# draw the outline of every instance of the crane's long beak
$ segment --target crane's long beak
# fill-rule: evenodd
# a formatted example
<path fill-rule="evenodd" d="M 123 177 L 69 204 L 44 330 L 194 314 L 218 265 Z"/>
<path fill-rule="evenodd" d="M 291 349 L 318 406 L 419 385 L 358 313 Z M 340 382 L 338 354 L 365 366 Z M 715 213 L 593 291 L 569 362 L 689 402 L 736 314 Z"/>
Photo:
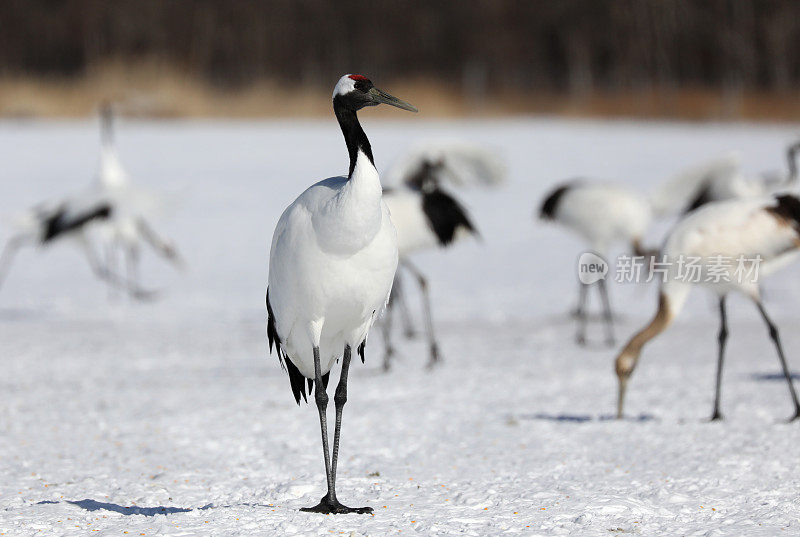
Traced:
<path fill-rule="evenodd" d="M 627 385 L 627 378 L 619 377 L 618 380 L 618 396 L 617 415 L 617 419 L 622 419 L 623 415 L 624 398 L 625 396 Z"/>
<path fill-rule="evenodd" d="M 373 86 L 368 92 L 372 101 L 376 104 L 386 104 L 410 111 L 417 113 L 418 109 L 410 104 L 391 95 Z"/>

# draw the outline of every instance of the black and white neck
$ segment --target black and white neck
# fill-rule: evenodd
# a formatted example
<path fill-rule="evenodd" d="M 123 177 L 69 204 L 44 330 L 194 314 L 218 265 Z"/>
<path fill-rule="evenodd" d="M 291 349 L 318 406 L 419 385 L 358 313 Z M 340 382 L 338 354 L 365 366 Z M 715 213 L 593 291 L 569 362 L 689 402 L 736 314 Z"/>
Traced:
<path fill-rule="evenodd" d="M 362 166 L 370 169 L 374 174 L 377 182 L 377 174 L 370 144 L 357 118 L 357 111 L 365 107 L 386 104 L 409 111 L 417 112 L 415 107 L 375 87 L 369 79 L 362 75 L 349 74 L 341 77 L 333 90 L 333 108 L 348 147 L 350 162 L 348 175 L 349 179 L 353 179 L 354 173 L 359 167 L 359 162 L 363 162 Z M 365 157 L 360 160 L 359 155 Z"/>
<path fill-rule="evenodd" d="M 333 108 L 346 142 L 350 161 L 348 177 L 352 177 L 356 165 L 358 153 L 362 152 L 374 166 L 374 159 L 369 141 L 357 117 L 357 110 L 367 105 L 361 97 L 365 88 L 361 87 L 371 83 L 365 78 L 358 75 L 346 75 L 340 79 L 334 90 L 333 97 Z"/>

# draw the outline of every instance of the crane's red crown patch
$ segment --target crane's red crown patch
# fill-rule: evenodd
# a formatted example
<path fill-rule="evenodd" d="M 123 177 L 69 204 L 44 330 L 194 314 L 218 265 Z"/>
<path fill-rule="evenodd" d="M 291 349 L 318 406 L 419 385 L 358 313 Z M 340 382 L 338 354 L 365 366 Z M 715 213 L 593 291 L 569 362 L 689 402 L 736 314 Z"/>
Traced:
<path fill-rule="evenodd" d="M 351 74 L 348 78 L 349 78 L 356 81 L 369 82 L 368 78 L 362 75 L 355 74 Z"/>

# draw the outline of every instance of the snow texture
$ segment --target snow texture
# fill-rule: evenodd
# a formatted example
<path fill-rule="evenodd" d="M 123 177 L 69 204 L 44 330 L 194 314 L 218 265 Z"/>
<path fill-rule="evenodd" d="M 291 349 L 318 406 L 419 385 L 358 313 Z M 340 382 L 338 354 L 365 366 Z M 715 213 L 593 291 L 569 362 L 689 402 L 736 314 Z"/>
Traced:
<path fill-rule="evenodd" d="M 65 245 L 21 252 L 0 294 L 0 535 L 354 535 L 795 535 L 800 533 L 799 474 L 800 423 L 784 424 L 792 409 L 779 364 L 758 313 L 744 297 L 729 300 L 731 334 L 723 388 L 724 422 L 706 423 L 712 408 L 717 322 L 715 303 L 698 288 L 676 324 L 647 348 L 630 385 L 624 421 L 615 421 L 614 349 L 576 347 L 569 311 L 577 297 L 575 261 L 584 246 L 564 231 L 533 219 L 542 195 L 560 180 L 581 175 L 614 180 L 646 192 L 685 167 L 739 148 L 747 173 L 784 167 L 784 147 L 798 135 L 798 126 L 567 121 L 546 119 L 502 121 L 377 121 L 361 114 L 380 169 L 420 138 L 463 138 L 498 149 L 507 160 L 510 181 L 497 191 L 471 190 L 461 195 L 483 238 L 414 257 L 429 276 L 444 364 L 427 372 L 425 343 L 397 338 L 395 370 L 384 375 L 379 330 L 369 340 L 366 366 L 354 361 L 344 421 L 337 495 L 344 504 L 374 506 L 375 515 L 326 516 L 299 512 L 324 494 L 324 470 L 315 408 L 294 405 L 287 376 L 266 349 L 264 299 L 270 238 L 280 211 L 312 182 L 347 170 L 347 154 L 336 121 L 240 123 L 232 122 L 119 122 L 117 137 L 121 160 L 137 184 L 170 193 L 175 211 L 159 223 L 182 249 L 190 269 L 183 275 L 149 255 L 142 265 L 144 283 L 164 290 L 158 301 L 133 304 L 96 283 L 78 251 Z M 4 122 L 0 124 L 1 215 L 88 185 L 96 166 L 98 141 L 95 122 Z M 765 287 L 766 306 L 780 327 L 790 363 L 800 368 L 797 265 L 770 278 Z M 622 340 L 648 320 L 655 310 L 655 286 L 610 285 Z M 647 239 L 654 245 L 667 227 L 662 224 Z M 597 323 L 590 334 L 599 342 L 603 332 Z"/>

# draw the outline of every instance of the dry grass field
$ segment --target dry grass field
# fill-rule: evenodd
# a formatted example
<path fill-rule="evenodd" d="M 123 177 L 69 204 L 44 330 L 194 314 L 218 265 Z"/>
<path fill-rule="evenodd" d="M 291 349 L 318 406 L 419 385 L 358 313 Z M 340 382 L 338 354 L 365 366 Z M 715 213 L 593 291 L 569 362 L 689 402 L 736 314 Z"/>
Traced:
<path fill-rule="evenodd" d="M 148 61 L 134 64 L 118 61 L 93 68 L 83 77 L 74 79 L 22 77 L 0 77 L 0 117 L 15 118 L 43 117 L 60 118 L 84 117 L 93 114 L 99 102 L 109 99 L 122 104 L 125 115 L 153 118 L 184 117 L 268 118 L 273 117 L 326 117 L 329 113 L 328 88 L 283 83 L 279 80 L 266 80 L 236 89 L 220 89 L 162 62 Z M 501 117 L 536 114 L 572 117 L 704 120 L 737 120 L 783 122 L 800 121 L 800 91 L 777 93 L 723 91 L 706 89 L 661 89 L 645 88 L 639 91 L 597 92 L 578 97 L 565 94 L 510 91 L 485 94 L 481 97 L 465 95 L 461 88 L 436 81 L 420 79 L 381 80 L 381 85 L 411 100 L 429 117 Z M 377 116 L 388 112 L 376 110 Z"/>

